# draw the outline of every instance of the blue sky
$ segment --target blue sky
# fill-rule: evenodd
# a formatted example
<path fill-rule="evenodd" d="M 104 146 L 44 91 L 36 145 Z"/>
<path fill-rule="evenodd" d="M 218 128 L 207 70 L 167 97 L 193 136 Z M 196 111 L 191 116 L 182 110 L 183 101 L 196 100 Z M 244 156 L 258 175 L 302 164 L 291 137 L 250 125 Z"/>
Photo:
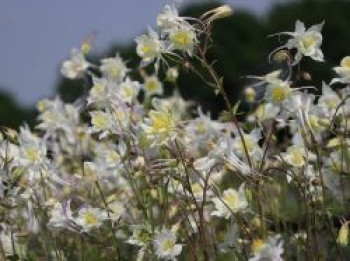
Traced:
<path fill-rule="evenodd" d="M 55 81 L 57 80 L 59 67 L 62 60 L 68 57 L 71 48 L 79 45 L 87 35 L 95 31 L 97 35 L 93 49 L 101 52 L 114 42 L 127 43 L 143 32 L 148 25 L 153 25 L 157 15 L 164 4 L 165 0 L 54 0 L 50 1 L 46 0 L 5 0 L 0 2 L 0 89 L 12 94 L 18 102 L 24 105 L 33 105 L 38 99 L 53 95 Z M 288 0 L 226 0 L 236 9 L 244 9 L 260 15 L 265 14 L 274 3 L 286 2 Z M 182 0 L 183 3 L 194 2 L 189 0 Z"/>

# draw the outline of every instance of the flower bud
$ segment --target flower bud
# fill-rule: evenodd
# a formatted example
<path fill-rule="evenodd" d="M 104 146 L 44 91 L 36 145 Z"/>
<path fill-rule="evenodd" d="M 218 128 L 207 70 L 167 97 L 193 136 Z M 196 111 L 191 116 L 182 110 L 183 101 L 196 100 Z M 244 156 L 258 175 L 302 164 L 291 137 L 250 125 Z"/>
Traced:
<path fill-rule="evenodd" d="M 166 79 L 170 82 L 173 83 L 175 83 L 179 75 L 178 69 L 175 67 L 170 67 L 167 71 L 166 75 Z"/>
<path fill-rule="evenodd" d="M 215 20 L 225 18 L 231 16 L 233 13 L 233 9 L 228 5 L 223 5 L 219 7 L 218 7 L 207 12 L 203 14 L 202 18 L 207 18 L 209 23 Z"/>
<path fill-rule="evenodd" d="M 248 87 L 247 89 L 246 87 L 244 94 L 245 94 L 245 98 L 248 103 L 253 103 L 255 100 L 256 96 L 256 92 L 252 87 Z"/>
<path fill-rule="evenodd" d="M 85 55 L 86 55 L 90 52 L 91 48 L 91 44 L 88 42 L 84 42 L 81 46 L 80 48 L 82 53 Z"/>
<path fill-rule="evenodd" d="M 312 79 L 312 77 L 310 73 L 306 72 L 302 72 L 301 75 L 302 78 L 307 81 L 311 81 Z"/>
<path fill-rule="evenodd" d="M 272 58 L 274 62 L 278 63 L 282 63 L 290 60 L 290 56 L 288 51 L 284 50 L 283 50 L 276 52 L 273 56 L 273 58 Z"/>

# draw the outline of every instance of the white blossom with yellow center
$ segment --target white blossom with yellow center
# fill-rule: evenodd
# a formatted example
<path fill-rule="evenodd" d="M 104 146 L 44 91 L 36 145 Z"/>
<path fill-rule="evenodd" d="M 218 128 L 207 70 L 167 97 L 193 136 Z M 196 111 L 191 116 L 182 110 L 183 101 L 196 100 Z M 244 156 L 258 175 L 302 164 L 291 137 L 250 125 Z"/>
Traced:
<path fill-rule="evenodd" d="M 266 101 L 270 102 L 275 105 L 280 105 L 289 98 L 292 92 L 292 90 L 289 83 L 281 80 L 277 81 L 275 81 L 270 84 L 268 84 L 266 88 L 265 99 Z"/>
<path fill-rule="evenodd" d="M 287 149 L 287 152 L 282 154 L 285 161 L 289 164 L 295 167 L 301 167 L 305 165 L 305 156 L 306 158 L 305 152 L 305 148 L 298 146 L 292 146 Z"/>
<path fill-rule="evenodd" d="M 106 58 L 101 60 L 101 64 L 100 69 L 104 77 L 110 81 L 121 82 L 125 77 L 128 71 L 128 69 L 125 64 L 124 62 L 119 55 L 118 53 L 114 58 Z"/>
<path fill-rule="evenodd" d="M 141 66 L 146 66 L 157 58 L 161 58 L 160 57 L 165 48 L 164 47 L 164 43 L 160 40 L 158 35 L 155 31 L 150 28 L 149 27 L 148 34 L 149 35 L 142 35 L 136 38 L 137 47 L 136 48 L 137 55 L 142 58 Z"/>
<path fill-rule="evenodd" d="M 154 76 L 150 76 L 146 77 L 143 86 L 143 88 L 148 96 L 156 94 L 161 95 L 163 94 L 163 84 L 159 81 L 158 77 L 153 75 Z"/>
<path fill-rule="evenodd" d="M 316 61 L 324 61 L 324 57 L 320 47 L 322 43 L 323 38 L 321 32 L 324 22 L 313 26 L 306 30 L 304 23 L 303 23 L 298 20 L 295 25 L 295 32 L 285 32 L 279 33 L 276 35 L 283 34 L 291 36 L 291 37 L 285 45 L 278 49 L 286 48 L 291 49 L 296 49 L 297 51 L 294 57 L 294 61 L 293 61 L 292 65 L 295 65 L 299 63 L 303 56 L 307 56 Z"/>
<path fill-rule="evenodd" d="M 175 233 L 168 229 L 163 229 L 162 231 L 155 236 L 154 243 L 155 252 L 158 258 L 162 259 L 171 260 L 175 260 L 176 256 L 177 256 L 181 253 L 182 249 L 182 245 L 180 244 L 176 244 L 176 237 Z"/>
<path fill-rule="evenodd" d="M 238 191 L 232 188 L 230 188 L 224 191 L 221 198 L 216 198 L 212 199 L 213 202 L 215 206 L 215 211 L 212 212 L 211 215 L 221 217 L 228 218 L 234 213 L 242 212 L 243 211 L 247 210 L 248 206 L 248 202 L 246 198 L 245 191 L 245 184 L 243 183 L 238 190 Z"/>
<path fill-rule="evenodd" d="M 83 208 L 79 210 L 78 215 L 75 219 L 75 221 L 78 225 L 82 227 L 82 231 L 90 231 L 91 229 L 99 227 L 102 223 L 103 221 L 107 219 L 107 213 L 99 208 L 94 208 L 89 206 Z"/>
<path fill-rule="evenodd" d="M 192 55 L 194 47 L 197 41 L 195 32 L 193 28 L 189 26 L 185 26 L 185 27 L 172 30 L 169 35 L 169 39 L 171 44 L 174 49 L 186 52 L 190 55 Z"/>

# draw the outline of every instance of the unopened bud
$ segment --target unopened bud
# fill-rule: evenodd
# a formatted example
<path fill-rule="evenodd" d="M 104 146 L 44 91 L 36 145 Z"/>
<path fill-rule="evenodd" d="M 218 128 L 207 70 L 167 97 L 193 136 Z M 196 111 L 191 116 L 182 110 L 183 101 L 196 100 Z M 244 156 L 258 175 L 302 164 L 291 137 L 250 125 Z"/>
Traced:
<path fill-rule="evenodd" d="M 282 63 L 290 60 L 290 56 L 288 51 L 284 50 L 283 50 L 276 52 L 273 56 L 273 61 L 277 63 Z"/>
<path fill-rule="evenodd" d="M 255 101 L 256 97 L 256 91 L 253 89 L 255 88 L 249 87 L 247 88 L 246 88 L 244 92 L 246 101 L 249 103 L 253 103 Z"/>
<path fill-rule="evenodd" d="M 203 14 L 202 18 L 207 17 L 208 21 L 211 22 L 215 20 L 225 18 L 231 16 L 233 13 L 233 9 L 228 5 L 223 5 L 221 6 L 216 8 L 209 11 L 204 14 Z"/>
<path fill-rule="evenodd" d="M 47 106 L 47 99 L 44 99 L 40 100 L 37 104 L 37 108 L 39 112 L 44 112 L 42 111 L 46 110 Z"/>
<path fill-rule="evenodd" d="M 301 75 L 302 78 L 307 81 L 311 81 L 312 79 L 312 77 L 310 73 L 306 72 L 302 72 Z"/>
<path fill-rule="evenodd" d="M 81 48 L 81 52 L 85 55 L 86 55 L 90 52 L 91 48 L 91 44 L 87 42 L 86 42 L 82 44 L 80 50 Z"/>
<path fill-rule="evenodd" d="M 169 82 L 174 83 L 176 82 L 179 75 L 178 69 L 175 67 L 171 67 L 167 70 L 166 77 L 166 78 Z"/>

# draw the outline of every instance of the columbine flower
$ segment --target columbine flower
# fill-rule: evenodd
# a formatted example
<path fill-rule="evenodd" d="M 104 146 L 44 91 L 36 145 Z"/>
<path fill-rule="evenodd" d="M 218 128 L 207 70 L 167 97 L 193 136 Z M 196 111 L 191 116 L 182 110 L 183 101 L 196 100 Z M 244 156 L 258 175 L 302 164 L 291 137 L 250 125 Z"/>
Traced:
<path fill-rule="evenodd" d="M 306 30 L 304 24 L 298 20 L 295 26 L 295 32 L 283 32 L 279 34 L 285 34 L 291 36 L 292 38 L 288 40 L 287 44 L 278 49 L 281 49 L 285 47 L 289 49 L 297 49 L 297 52 L 294 58 L 293 66 L 299 63 L 303 56 L 307 56 L 317 61 L 323 61 L 324 59 L 323 54 L 320 48 L 322 41 L 322 34 L 320 33 L 324 24 L 324 22 L 320 24 L 315 25 Z"/>
<path fill-rule="evenodd" d="M 153 242 L 154 242 L 154 246 L 157 257 L 162 259 L 169 260 L 176 260 L 175 256 L 177 256 L 181 253 L 182 249 L 182 245 L 178 244 L 176 244 L 176 237 L 175 233 L 170 230 L 166 229 L 164 229 L 158 234 L 157 234 Z"/>
<path fill-rule="evenodd" d="M 46 147 L 44 143 L 36 136 L 30 132 L 29 128 L 21 128 L 19 139 L 19 145 L 20 143 L 19 152 L 19 157 L 18 159 L 20 166 L 25 167 L 39 168 L 48 165 L 48 160 L 46 157 Z"/>
<path fill-rule="evenodd" d="M 113 201 L 113 202 L 108 205 L 108 206 L 111 211 L 110 218 L 117 221 L 121 218 L 125 211 L 125 207 L 123 203 L 120 201 Z"/>
<path fill-rule="evenodd" d="M 134 101 L 138 94 L 140 89 L 140 84 L 139 82 L 130 80 L 130 78 L 125 78 L 127 79 L 118 86 L 120 96 L 123 102 L 127 102 L 130 103 L 133 101 Z"/>
<path fill-rule="evenodd" d="M 148 95 L 148 96 L 156 94 L 161 95 L 163 94 L 163 86 L 162 84 L 157 77 L 158 76 L 152 75 L 154 76 L 149 76 L 145 78 L 145 81 L 143 85 L 143 89 L 146 91 L 146 95 Z"/>
<path fill-rule="evenodd" d="M 145 225 L 136 225 L 134 226 L 133 227 L 133 234 L 127 241 L 127 243 L 138 246 L 143 247 L 147 245 L 150 242 L 151 238 L 151 229 L 149 226 Z"/>
<path fill-rule="evenodd" d="M 168 110 L 151 110 L 149 113 L 149 125 L 144 125 L 145 132 L 154 142 L 160 144 L 165 143 L 168 139 L 172 139 L 175 137 L 176 133 L 176 128 L 178 120 L 175 114 Z"/>
<path fill-rule="evenodd" d="M 336 67 L 333 68 L 336 73 L 340 76 L 340 78 L 336 78 L 332 80 L 330 84 L 338 83 L 350 84 L 350 56 L 347 56 L 343 58 L 340 64 L 340 66 Z"/>
<path fill-rule="evenodd" d="M 100 69 L 103 74 L 108 80 L 117 82 L 121 82 L 125 77 L 128 71 L 129 71 L 124 62 L 119 55 L 118 53 L 114 58 L 110 58 L 102 59 Z"/>
<path fill-rule="evenodd" d="M 72 214 L 70 207 L 70 200 L 68 201 L 63 203 L 59 202 L 55 202 L 50 212 L 50 219 L 48 223 L 48 227 L 52 229 L 57 229 L 70 228 L 73 219 Z"/>
<path fill-rule="evenodd" d="M 101 139 L 107 136 L 110 132 L 112 128 L 113 119 L 112 114 L 108 111 L 94 111 L 90 112 L 92 128 L 91 126 L 90 131 L 92 133 L 100 133 L 99 138 Z"/>
<path fill-rule="evenodd" d="M 173 118 L 171 113 L 166 111 L 157 111 L 153 110 L 149 112 L 149 117 L 151 121 L 151 122 L 150 126 L 146 129 L 145 133 L 159 137 L 168 137 L 174 130 L 176 126 L 176 124 Z"/>
<path fill-rule="evenodd" d="M 261 152 L 261 148 L 260 148 L 258 143 L 261 138 L 261 134 L 259 129 L 253 129 L 249 134 L 243 133 L 242 134 L 242 139 L 241 137 L 237 131 L 235 133 L 235 137 L 233 141 L 232 139 L 232 144 L 230 144 L 232 149 L 239 157 L 243 158 L 247 156 L 246 153 L 248 153 L 249 157 L 256 156 L 260 156 Z"/>
<path fill-rule="evenodd" d="M 165 50 L 165 48 L 164 43 L 160 40 L 158 35 L 153 29 L 149 28 L 148 31 L 148 35 L 142 35 L 136 38 L 136 40 L 135 40 L 137 44 L 136 51 L 138 55 L 138 56 L 142 58 L 141 65 L 142 66 L 146 66 L 152 62 L 156 59 L 160 59 L 161 55 Z"/>
<path fill-rule="evenodd" d="M 322 94 L 319 99 L 318 101 L 318 105 L 325 116 L 328 117 L 332 118 L 341 100 L 335 91 L 332 90 L 327 84 L 323 82 L 322 85 Z M 339 113 L 343 113 L 341 109 Z"/>
<path fill-rule="evenodd" d="M 193 27 L 189 25 L 188 26 L 184 26 L 172 30 L 169 35 L 169 39 L 171 44 L 171 48 L 185 52 L 186 52 L 191 56 L 193 52 L 194 46 L 196 44 L 197 40 L 195 31 Z"/>
<path fill-rule="evenodd" d="M 233 213 L 244 211 L 248 208 L 248 202 L 246 198 L 245 191 L 245 185 L 244 183 L 240 186 L 238 191 L 234 189 L 230 188 L 224 191 L 222 196 L 221 198 L 217 198 L 211 199 L 214 203 L 216 210 L 211 213 L 211 215 L 220 217 L 229 218 L 232 214 Z"/>
<path fill-rule="evenodd" d="M 283 260 L 281 256 L 283 253 L 283 241 L 280 240 L 280 236 L 278 235 L 274 237 L 269 237 L 265 242 L 259 239 L 253 241 L 253 247 L 252 245 L 254 256 L 255 257 L 250 258 L 249 261 L 265 261 L 270 260 L 277 261 L 281 261 Z"/>
<path fill-rule="evenodd" d="M 180 23 L 184 21 L 184 19 L 180 17 L 179 17 L 177 9 L 176 10 L 175 6 L 165 5 L 163 10 L 157 17 L 157 27 L 165 32 L 167 32 L 178 25 Z"/>
<path fill-rule="evenodd" d="M 99 227 L 102 223 L 103 221 L 107 219 L 107 213 L 104 211 L 98 208 L 93 208 L 89 206 L 88 207 L 84 207 L 79 210 L 78 215 L 75 220 L 75 221 L 78 225 L 82 227 L 82 231 L 86 231 L 87 232 L 94 228 L 95 228 Z"/>
<path fill-rule="evenodd" d="M 93 77 L 95 78 L 91 79 L 93 80 L 93 85 L 90 91 L 88 99 L 87 98 L 88 105 L 93 104 L 98 107 L 100 106 L 102 107 L 106 106 L 106 102 L 108 101 L 108 83 L 106 79 L 102 78 L 102 79 Z"/>
<path fill-rule="evenodd" d="M 61 69 L 61 74 L 65 77 L 70 79 L 74 79 L 81 78 L 84 74 L 84 73 L 89 66 L 89 64 L 85 59 L 84 55 L 81 50 L 76 49 L 72 49 L 71 54 L 70 60 L 67 60 L 63 62 Z"/>
<path fill-rule="evenodd" d="M 305 165 L 305 148 L 297 146 L 290 146 L 292 147 L 288 147 L 287 152 L 282 154 L 285 161 L 289 164 L 295 167 L 301 167 Z"/>
<path fill-rule="evenodd" d="M 289 98 L 292 92 L 292 90 L 289 82 L 280 80 L 273 80 L 275 81 L 270 81 L 266 87 L 265 100 L 275 105 L 280 105 Z"/>

